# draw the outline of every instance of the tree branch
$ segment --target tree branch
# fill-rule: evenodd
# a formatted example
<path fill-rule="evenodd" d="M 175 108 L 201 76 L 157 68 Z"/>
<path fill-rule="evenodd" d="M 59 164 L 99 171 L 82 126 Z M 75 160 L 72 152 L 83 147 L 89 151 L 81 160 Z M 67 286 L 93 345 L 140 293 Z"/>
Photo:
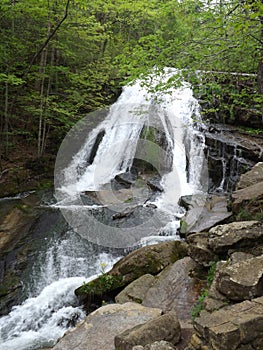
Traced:
<path fill-rule="evenodd" d="M 23 78 L 27 77 L 26 76 L 30 71 L 35 61 L 46 47 L 50 41 L 54 36 L 62 24 L 66 19 L 68 15 L 68 11 L 70 2 L 70 0 L 67 0 L 67 2 L 64 15 L 63 17 L 56 26 L 52 33 L 50 34 L 42 45 L 33 57 L 27 69 L 23 75 Z"/>

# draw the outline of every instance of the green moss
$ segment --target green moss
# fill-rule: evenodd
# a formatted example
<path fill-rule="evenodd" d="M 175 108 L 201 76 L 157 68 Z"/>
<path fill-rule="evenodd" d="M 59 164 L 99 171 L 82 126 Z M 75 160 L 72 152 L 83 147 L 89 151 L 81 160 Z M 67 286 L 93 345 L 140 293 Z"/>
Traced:
<path fill-rule="evenodd" d="M 187 245 L 180 241 L 175 241 L 171 256 L 171 262 L 173 263 L 187 256 Z"/>
<path fill-rule="evenodd" d="M 187 234 L 189 230 L 189 229 L 188 225 L 186 221 L 182 219 L 180 222 L 180 233 L 183 235 L 187 235 Z"/>
<path fill-rule="evenodd" d="M 111 275 L 104 273 L 96 279 L 88 283 L 84 283 L 79 289 L 78 287 L 78 294 L 100 295 L 104 295 L 103 294 L 118 288 L 122 286 L 123 284 L 123 278 L 124 277 L 120 276 Z"/>

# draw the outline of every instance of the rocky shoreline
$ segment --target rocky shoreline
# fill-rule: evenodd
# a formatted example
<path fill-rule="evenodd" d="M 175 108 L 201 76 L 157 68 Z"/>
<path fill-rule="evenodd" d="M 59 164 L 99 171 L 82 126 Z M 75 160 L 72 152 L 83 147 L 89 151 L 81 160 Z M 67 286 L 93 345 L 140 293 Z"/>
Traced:
<path fill-rule="evenodd" d="M 57 350 L 86 349 L 109 350 L 210 350 L 214 349 L 223 350 L 251 350 L 263 348 L 263 194 L 263 163 L 258 163 L 253 169 L 241 176 L 237 189 L 232 195 L 231 205 L 233 212 L 227 223 L 196 233 L 186 233 L 185 241 L 172 241 L 141 248 L 131 253 L 118 262 L 110 272 L 89 283 L 93 288 L 81 287 L 75 291 L 82 303 L 86 305 L 87 310 L 92 310 L 92 303 L 103 305 L 92 312 L 78 325 L 64 335 L 52 349 Z M 104 286 L 106 290 L 99 290 L 97 285 Z M 250 220 L 241 220 L 247 216 Z M 109 301 L 115 299 L 115 303 Z"/>

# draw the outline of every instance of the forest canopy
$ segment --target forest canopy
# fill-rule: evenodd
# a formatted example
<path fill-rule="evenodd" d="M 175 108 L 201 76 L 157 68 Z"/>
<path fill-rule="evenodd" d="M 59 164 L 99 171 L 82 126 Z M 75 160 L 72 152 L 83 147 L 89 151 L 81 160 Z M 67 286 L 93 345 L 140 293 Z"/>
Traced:
<path fill-rule="evenodd" d="M 0 58 L 0 90 L 1 94 L 0 127 L 1 140 L 0 149 L 1 158 L 7 156 L 19 139 L 34 146 L 35 157 L 39 157 L 59 143 L 71 126 L 84 115 L 113 102 L 119 94 L 121 86 L 132 80 L 149 73 L 154 68 L 161 69 L 168 66 L 182 69 L 184 74 L 205 102 L 206 114 L 218 113 L 233 121 L 241 110 L 249 114 L 262 114 L 263 72 L 263 0 L 233 0 L 219 1 L 183 0 L 97 0 L 93 1 L 77 0 L 0 0 L 0 33 L 1 37 Z"/>

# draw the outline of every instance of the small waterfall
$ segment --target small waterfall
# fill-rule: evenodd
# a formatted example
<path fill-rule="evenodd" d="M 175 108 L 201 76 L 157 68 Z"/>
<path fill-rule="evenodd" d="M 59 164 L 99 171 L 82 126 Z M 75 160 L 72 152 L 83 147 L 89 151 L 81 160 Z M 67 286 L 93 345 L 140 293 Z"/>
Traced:
<path fill-rule="evenodd" d="M 39 257 L 32 269 L 32 274 L 30 279 L 25 287 L 29 296 L 22 304 L 14 307 L 9 314 L 0 319 L 0 346 L 1 350 L 33 350 L 53 346 L 57 339 L 63 336 L 66 330 L 74 325 L 85 317 L 85 313 L 79 305 L 74 290 L 85 282 L 94 279 L 101 271 L 101 263 L 106 266 L 106 270 L 110 269 L 119 258 L 114 257 L 110 254 L 96 252 L 93 247 L 75 234 L 72 230 L 68 230 L 63 237 L 56 239 L 54 236 L 49 243 L 47 251 L 40 252 Z"/>

